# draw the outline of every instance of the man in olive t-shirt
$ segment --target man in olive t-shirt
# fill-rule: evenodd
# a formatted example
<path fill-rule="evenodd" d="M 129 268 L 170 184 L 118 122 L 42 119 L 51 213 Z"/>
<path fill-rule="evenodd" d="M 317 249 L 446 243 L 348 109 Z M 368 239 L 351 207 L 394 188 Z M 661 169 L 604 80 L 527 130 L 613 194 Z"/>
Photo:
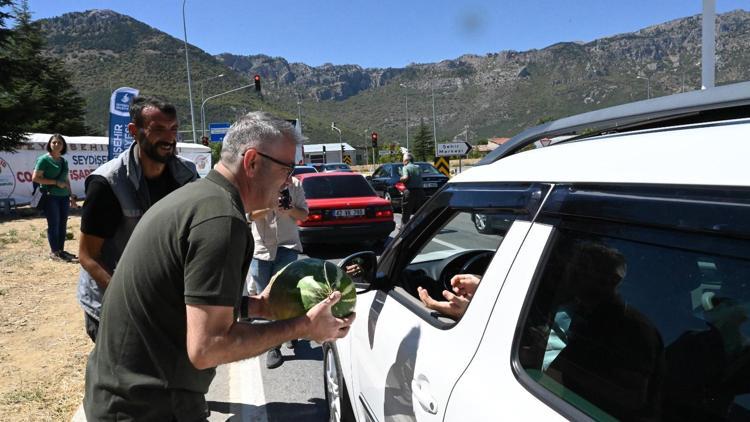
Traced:
<path fill-rule="evenodd" d="M 89 406 L 110 401 L 110 411 L 118 411 L 120 405 L 128 407 L 134 402 L 148 403 L 157 397 L 167 403 L 171 401 L 169 392 L 161 387 L 180 390 L 190 398 L 186 403 L 176 403 L 172 412 L 198 415 L 205 414 L 205 405 L 199 397 L 206 393 L 215 369 L 196 370 L 188 358 L 185 339 L 187 328 L 185 304 L 193 304 L 238 307 L 242 296 L 242 283 L 251 259 L 254 244 L 237 190 L 217 172 L 212 171 L 207 177 L 176 191 L 153 206 L 144 216 L 134 232 L 107 291 L 101 318 L 109 329 L 100 330 L 97 346 L 88 362 L 86 399 Z M 147 418 L 162 408 L 142 408 L 141 416 Z M 101 414 L 92 412 L 97 419 Z M 108 394 L 110 389 L 118 395 Z"/>
<path fill-rule="evenodd" d="M 218 365 L 257 356 L 275 345 L 297 338 L 307 338 L 319 342 L 330 341 L 346 335 L 354 317 L 335 318 L 330 309 L 340 298 L 338 291 L 300 317 L 266 324 L 249 324 L 236 321 L 241 305 L 253 316 L 270 317 L 266 291 L 243 301 L 241 291 L 253 250 L 253 239 L 245 217 L 246 212 L 269 207 L 277 201 L 279 190 L 288 183 L 293 166 L 297 137 L 290 123 L 257 111 L 241 117 L 226 134 L 220 164 L 204 179 L 184 186 L 164 198 L 147 211 L 133 232 L 106 292 L 97 341 L 87 363 L 84 408 L 88 420 L 177 420 L 181 421 L 204 420 L 208 412 L 204 396 L 214 376 L 214 368 Z"/>

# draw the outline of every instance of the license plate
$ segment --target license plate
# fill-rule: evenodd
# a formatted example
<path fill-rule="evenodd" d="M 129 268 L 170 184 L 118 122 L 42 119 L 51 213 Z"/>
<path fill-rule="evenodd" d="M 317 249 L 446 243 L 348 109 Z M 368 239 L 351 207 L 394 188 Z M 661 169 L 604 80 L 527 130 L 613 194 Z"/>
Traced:
<path fill-rule="evenodd" d="M 363 209 L 337 209 L 339 210 L 334 210 L 333 213 L 334 217 L 354 217 L 361 216 L 365 215 L 365 210 Z"/>
<path fill-rule="evenodd" d="M 436 183 L 423 183 L 423 188 L 435 188 L 439 185 Z"/>

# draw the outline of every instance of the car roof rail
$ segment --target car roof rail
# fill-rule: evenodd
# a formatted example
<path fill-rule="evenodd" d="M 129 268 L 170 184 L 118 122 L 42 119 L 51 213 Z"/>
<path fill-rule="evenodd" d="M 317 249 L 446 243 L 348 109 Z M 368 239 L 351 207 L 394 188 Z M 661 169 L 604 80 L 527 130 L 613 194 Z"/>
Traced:
<path fill-rule="evenodd" d="M 515 153 L 539 140 L 561 136 L 586 137 L 607 133 L 629 131 L 746 117 L 750 117 L 750 81 L 720 86 L 704 90 L 698 90 L 624 104 L 584 113 L 545 123 L 525 130 L 491 152 L 475 165 L 489 164 Z"/>

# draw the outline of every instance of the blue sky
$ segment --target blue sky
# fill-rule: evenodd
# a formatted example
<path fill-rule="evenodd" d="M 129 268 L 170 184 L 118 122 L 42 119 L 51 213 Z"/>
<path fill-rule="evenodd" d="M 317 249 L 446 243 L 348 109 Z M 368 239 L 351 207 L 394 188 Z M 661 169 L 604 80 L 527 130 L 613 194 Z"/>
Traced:
<path fill-rule="evenodd" d="M 347 0 L 292 0 L 263 2 L 239 0 L 187 0 L 185 10 L 188 41 L 211 54 L 226 52 L 237 54 L 265 54 L 317 66 L 325 63 L 356 64 L 366 67 L 403 67 L 411 63 L 435 62 L 469 53 L 482 55 L 493 52 L 542 48 L 560 41 L 588 41 L 605 36 L 634 31 L 647 26 L 701 13 L 702 0 L 462 0 L 385 0 L 377 1 Z M 29 5 L 35 19 L 57 16 L 68 12 L 95 9 L 110 9 L 132 17 L 178 38 L 183 39 L 182 0 L 29 0 Z M 750 0 L 716 0 L 717 14 L 737 9 L 750 10 Z"/>

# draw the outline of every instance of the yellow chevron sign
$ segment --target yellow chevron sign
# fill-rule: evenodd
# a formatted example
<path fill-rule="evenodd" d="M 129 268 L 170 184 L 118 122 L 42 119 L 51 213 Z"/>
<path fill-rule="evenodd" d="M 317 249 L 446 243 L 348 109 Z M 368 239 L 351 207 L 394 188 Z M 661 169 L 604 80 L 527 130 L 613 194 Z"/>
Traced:
<path fill-rule="evenodd" d="M 436 157 L 434 161 L 434 165 L 437 169 L 439 171 L 448 177 L 450 177 L 450 168 L 448 159 L 445 157 Z"/>
<path fill-rule="evenodd" d="M 347 165 L 351 165 L 351 157 L 348 155 L 344 155 L 343 160 L 343 162 L 347 164 Z"/>

